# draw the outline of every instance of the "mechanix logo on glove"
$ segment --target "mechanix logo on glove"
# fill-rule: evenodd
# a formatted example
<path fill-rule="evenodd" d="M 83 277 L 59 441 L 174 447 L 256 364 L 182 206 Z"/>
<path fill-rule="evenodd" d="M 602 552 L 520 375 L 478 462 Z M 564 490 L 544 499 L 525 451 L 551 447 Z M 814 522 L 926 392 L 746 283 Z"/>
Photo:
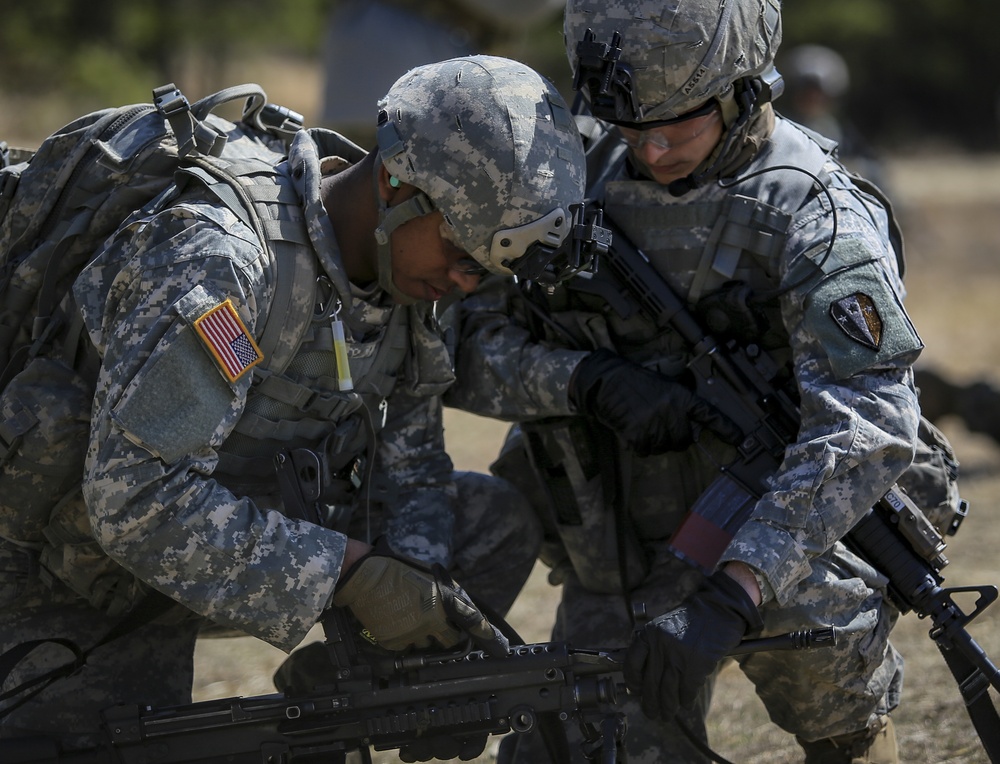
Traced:
<path fill-rule="evenodd" d="M 382 538 L 374 549 L 354 564 L 339 584 L 332 603 L 339 607 L 347 607 L 362 625 L 364 637 L 372 643 L 394 652 L 413 648 L 424 649 L 436 646 L 448 649 L 457 646 L 468 635 L 478 647 L 493 655 L 505 655 L 509 647 L 507 639 L 491 624 L 467 594 L 440 565 L 431 566 L 396 554 Z"/>
<path fill-rule="evenodd" d="M 427 648 L 435 644 L 447 648 L 457 645 L 462 639 L 462 633 L 448 622 L 436 581 L 432 573 L 419 570 L 400 558 L 386 557 L 373 552 L 356 563 L 338 588 L 334 598 L 334 605 L 349 608 L 367 632 L 367 638 L 385 649 L 399 651 L 412 647 Z"/>

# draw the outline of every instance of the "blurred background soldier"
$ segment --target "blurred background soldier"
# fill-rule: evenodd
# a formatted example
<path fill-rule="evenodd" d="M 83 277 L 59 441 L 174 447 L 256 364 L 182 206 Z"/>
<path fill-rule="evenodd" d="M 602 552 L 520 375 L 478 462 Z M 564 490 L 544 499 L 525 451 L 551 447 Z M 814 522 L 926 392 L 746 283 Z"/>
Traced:
<path fill-rule="evenodd" d="M 375 133 L 371 125 L 375 101 L 402 72 L 419 65 L 448 58 L 479 53 L 510 54 L 510 50 L 502 50 L 534 26 L 553 17 L 565 5 L 565 0 L 336 0 L 329 13 L 322 54 L 324 81 L 320 120 L 323 125 L 340 132 L 368 149 Z"/>
<path fill-rule="evenodd" d="M 777 68 L 785 80 L 785 92 L 775 108 L 784 116 L 837 142 L 839 159 L 851 170 L 887 190 L 884 168 L 877 152 L 866 140 L 846 113 L 847 98 L 850 88 L 850 71 L 844 58 L 832 48 L 814 44 L 803 44 L 779 53 L 776 58 Z"/>
<path fill-rule="evenodd" d="M 785 80 L 785 92 L 776 107 L 781 114 L 837 142 L 837 154 L 846 167 L 891 193 L 885 166 L 878 151 L 867 141 L 848 114 L 848 103 L 851 75 L 846 62 L 841 55 L 829 47 L 813 44 L 803 44 L 779 53 L 776 58 L 778 70 Z M 986 379 L 966 383 L 953 379 L 943 370 L 931 368 L 919 361 L 914 368 L 922 413 L 935 423 L 945 416 L 957 417 L 970 431 L 985 434 L 1000 444 L 1000 389 Z"/>

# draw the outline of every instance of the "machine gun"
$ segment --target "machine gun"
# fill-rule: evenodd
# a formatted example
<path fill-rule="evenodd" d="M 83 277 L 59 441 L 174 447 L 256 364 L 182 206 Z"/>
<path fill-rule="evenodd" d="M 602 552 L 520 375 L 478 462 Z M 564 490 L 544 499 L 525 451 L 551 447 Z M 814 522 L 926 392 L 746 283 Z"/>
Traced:
<path fill-rule="evenodd" d="M 561 642 L 519 645 L 500 657 L 466 649 L 444 653 L 392 654 L 370 646 L 360 637 L 357 624 L 341 610 L 331 609 L 324 623 L 326 640 L 304 647 L 321 660 L 309 660 L 310 686 L 262 696 L 219 699 L 172 707 L 121 705 L 102 711 L 102 743 L 90 748 L 66 749 L 50 737 L 30 737 L 0 741 L 0 762 L 8 764 L 342 764 L 355 752 L 363 763 L 371 764 L 371 751 L 397 749 L 439 737 L 461 738 L 538 730 L 547 746 L 552 764 L 567 764 L 571 759 L 563 723 L 575 720 L 583 733 L 583 754 L 588 760 L 608 764 L 624 761 L 625 721 L 616 704 L 623 687 L 621 668 L 624 651 L 575 649 Z M 832 627 L 744 641 L 732 654 L 772 650 L 817 648 L 835 644 L 835 632 Z"/>
<path fill-rule="evenodd" d="M 711 572 L 739 528 L 749 519 L 757 500 L 767 491 L 767 479 L 779 468 L 786 446 L 796 439 L 799 421 L 798 407 L 782 386 L 779 367 L 760 346 L 713 338 L 645 256 L 605 214 L 600 224 L 611 232 L 612 241 L 600 264 L 615 276 L 609 295 L 600 287 L 581 284 L 583 291 L 601 293 L 611 305 L 640 310 L 659 327 L 677 332 L 691 350 L 688 368 L 695 380 L 696 392 L 737 423 L 745 437 L 738 447 L 738 456 L 730 463 L 720 466 L 720 477 L 701 495 L 670 541 L 675 553 L 702 569 Z M 990 585 L 944 589 L 940 570 L 947 564 L 941 535 L 900 487 L 894 486 L 870 508 L 844 539 L 846 545 L 889 578 L 890 596 L 903 613 L 913 611 L 920 617 L 932 620 L 931 634 L 957 681 L 969 713 L 991 761 L 1000 762 L 1000 718 L 987 691 L 992 687 L 1000 692 L 1000 672 L 965 627 L 999 596 L 997 587 Z M 955 593 L 978 593 L 974 610 L 967 615 L 954 600 Z M 964 503 L 951 527 L 952 533 L 967 510 Z"/>
<path fill-rule="evenodd" d="M 624 723 L 614 708 L 621 679 L 618 659 L 602 651 L 575 650 L 560 642 L 518 646 L 503 658 L 472 651 L 460 656 L 410 656 L 382 666 L 377 660 L 338 672 L 331 682 L 302 694 L 285 693 L 204 701 L 175 707 L 116 706 L 102 712 L 103 743 L 87 750 L 67 750 L 50 738 L 28 738 L 0 741 L 0 760 L 6 764 L 172 764 L 344 764 L 353 751 L 370 764 L 372 750 L 396 749 L 435 736 L 463 737 L 530 730 L 546 716 L 576 717 L 590 734 L 595 761 L 615 762 L 617 745 L 624 733 Z M 606 744 L 602 736 L 612 736 Z"/>

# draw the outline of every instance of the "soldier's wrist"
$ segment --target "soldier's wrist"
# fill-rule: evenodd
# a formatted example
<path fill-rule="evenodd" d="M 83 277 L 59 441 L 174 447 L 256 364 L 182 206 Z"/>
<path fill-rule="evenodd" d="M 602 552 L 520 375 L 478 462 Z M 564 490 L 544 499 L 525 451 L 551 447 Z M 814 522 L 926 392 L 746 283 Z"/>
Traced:
<path fill-rule="evenodd" d="M 371 544 L 348 538 L 340 573 L 340 579 L 343 579 L 355 564 L 365 556 L 371 552 L 373 548 Z"/>

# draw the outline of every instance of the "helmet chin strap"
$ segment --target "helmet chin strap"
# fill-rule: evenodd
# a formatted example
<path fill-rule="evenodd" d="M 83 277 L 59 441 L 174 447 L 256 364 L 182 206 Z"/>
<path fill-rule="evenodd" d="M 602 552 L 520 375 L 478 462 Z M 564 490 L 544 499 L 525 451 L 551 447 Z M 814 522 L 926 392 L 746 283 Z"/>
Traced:
<path fill-rule="evenodd" d="M 758 106 L 757 91 L 752 82 L 745 82 L 736 94 L 736 104 L 739 108 L 733 121 L 725 119 L 727 127 L 724 140 L 718 149 L 688 176 L 674 181 L 667 185 L 667 190 L 672 196 L 679 197 L 715 179 L 734 174 L 744 167 L 757 153 L 767 136 L 773 131 L 774 115 L 769 100 Z M 731 104 L 722 103 L 724 115 L 732 110 Z"/>
<path fill-rule="evenodd" d="M 398 227 L 412 219 L 432 212 L 435 208 L 429 199 L 421 190 L 405 201 L 390 208 L 379 194 L 378 172 L 382 164 L 377 158 L 374 164 L 374 190 L 376 206 L 379 212 L 379 222 L 374 232 L 377 245 L 377 273 L 379 286 L 391 295 L 396 302 L 405 305 L 413 304 L 418 300 L 405 294 L 395 286 L 392 276 L 391 251 L 391 235 Z"/>

